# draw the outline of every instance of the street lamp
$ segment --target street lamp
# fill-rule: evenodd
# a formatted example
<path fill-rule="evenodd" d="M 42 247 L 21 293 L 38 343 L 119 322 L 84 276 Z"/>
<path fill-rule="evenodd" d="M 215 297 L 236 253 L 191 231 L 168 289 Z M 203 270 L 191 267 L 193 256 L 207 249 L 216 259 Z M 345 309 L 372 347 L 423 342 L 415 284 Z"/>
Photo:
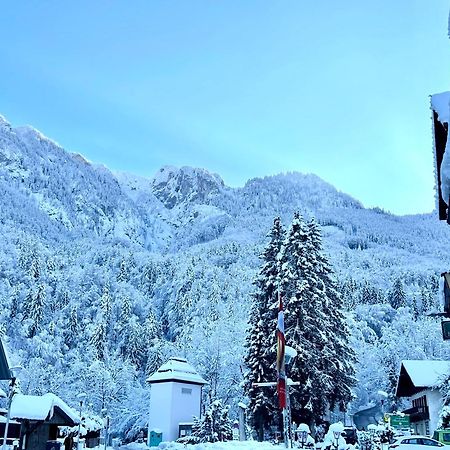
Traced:
<path fill-rule="evenodd" d="M 77 395 L 78 401 L 79 399 L 80 415 L 80 420 L 78 428 L 77 439 L 77 444 L 76 446 L 77 450 L 81 450 L 79 448 L 80 436 L 81 432 L 82 412 L 82 408 L 84 399 L 88 396 L 87 395 L 86 393 L 81 393 Z"/>
<path fill-rule="evenodd" d="M 11 374 L 11 378 L 9 390 L 7 409 L 7 415 L 6 419 L 4 435 L 3 440 L 2 450 L 6 450 L 7 442 L 7 437 L 8 431 L 11 415 L 11 408 L 13 397 L 15 393 L 16 379 L 16 375 L 22 370 L 22 366 L 15 366 L 8 368 Z"/>
<path fill-rule="evenodd" d="M 293 359 L 297 356 L 297 352 L 294 348 L 289 346 L 285 346 L 285 364 L 288 365 L 291 363 Z"/>
<path fill-rule="evenodd" d="M 104 435 L 104 450 L 107 450 L 108 433 L 109 427 L 110 418 L 107 414 L 107 409 L 105 408 L 103 408 L 101 412 L 102 412 L 103 418 L 103 423 L 105 428 Z"/>
<path fill-rule="evenodd" d="M 292 448 L 291 418 L 291 411 L 289 391 L 289 387 L 292 382 L 293 381 L 288 378 L 288 374 L 287 370 L 289 365 L 294 359 L 297 355 L 297 351 L 293 347 L 285 346 L 285 361 L 286 383 L 286 407 L 283 411 L 283 421 L 285 442 L 285 446 Z"/>

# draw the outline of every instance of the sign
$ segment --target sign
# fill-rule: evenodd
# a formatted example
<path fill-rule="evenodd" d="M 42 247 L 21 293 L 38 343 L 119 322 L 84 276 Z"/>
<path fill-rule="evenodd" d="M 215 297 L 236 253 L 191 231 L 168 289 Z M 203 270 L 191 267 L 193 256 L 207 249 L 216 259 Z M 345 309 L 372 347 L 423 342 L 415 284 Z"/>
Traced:
<path fill-rule="evenodd" d="M 398 415 L 391 415 L 390 418 L 390 426 L 395 429 L 409 429 L 410 427 L 410 419 L 409 415 L 402 415 L 404 416 Z"/>

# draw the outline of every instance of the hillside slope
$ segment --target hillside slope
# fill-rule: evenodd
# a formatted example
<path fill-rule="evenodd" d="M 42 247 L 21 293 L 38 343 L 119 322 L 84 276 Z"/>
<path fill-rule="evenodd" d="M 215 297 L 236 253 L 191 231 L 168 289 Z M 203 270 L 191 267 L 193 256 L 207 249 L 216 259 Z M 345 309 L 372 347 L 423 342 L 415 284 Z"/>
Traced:
<path fill-rule="evenodd" d="M 207 392 L 234 404 L 242 397 L 242 359 L 247 316 L 260 254 L 274 217 L 279 215 L 287 227 L 295 210 L 309 218 L 315 216 L 322 226 L 325 248 L 335 269 L 347 309 L 360 359 L 358 399 L 361 405 L 380 389 L 389 390 L 389 381 L 380 368 L 389 363 L 393 372 L 402 354 L 386 357 L 386 339 L 399 323 L 422 320 L 423 313 L 437 307 L 436 295 L 438 275 L 450 267 L 450 229 L 431 215 L 396 216 L 378 209 L 365 209 L 362 204 L 314 175 L 292 173 L 253 179 L 240 188 L 227 187 L 219 176 L 204 169 L 163 167 L 151 178 L 112 172 L 64 149 L 31 127 L 13 128 L 4 118 L 0 118 L 0 231 L 2 238 L 0 257 L 0 331 L 8 339 L 15 362 L 23 365 L 22 387 L 28 394 L 52 390 L 76 405 L 76 392 L 90 392 L 92 407 L 97 412 L 106 405 L 112 413 L 115 430 L 132 435 L 146 421 L 147 394 L 144 378 L 171 354 L 182 354 L 195 364 L 210 383 Z M 418 336 L 397 330 L 389 342 L 400 339 L 410 357 L 449 357 L 440 342 L 438 324 L 432 322 L 415 322 Z M 393 309 L 389 304 L 394 284 L 399 279 L 404 289 L 406 309 Z M 416 346 L 408 338 L 422 342 Z M 372 370 L 370 377 L 363 371 Z"/>

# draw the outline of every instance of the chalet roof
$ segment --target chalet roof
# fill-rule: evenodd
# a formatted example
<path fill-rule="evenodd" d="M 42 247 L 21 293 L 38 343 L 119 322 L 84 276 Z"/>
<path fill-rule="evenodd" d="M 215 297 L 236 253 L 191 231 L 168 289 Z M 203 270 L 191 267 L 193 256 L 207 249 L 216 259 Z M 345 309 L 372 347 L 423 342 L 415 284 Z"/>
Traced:
<path fill-rule="evenodd" d="M 446 377 L 450 375 L 450 361 L 420 360 L 404 360 L 402 362 L 396 390 L 396 396 L 401 397 L 408 397 L 426 388 L 436 388 Z"/>
<path fill-rule="evenodd" d="M 176 381 L 202 385 L 207 384 L 207 381 L 200 376 L 193 366 L 188 363 L 185 358 L 172 357 L 147 379 L 147 382 L 154 383 Z"/>
<path fill-rule="evenodd" d="M 441 93 L 435 94 L 431 96 L 431 108 L 438 114 L 438 118 L 441 123 L 449 123 L 450 119 L 450 108 L 449 104 L 450 100 L 450 92 L 443 92 Z"/>
<path fill-rule="evenodd" d="M 448 287 L 450 288 L 450 272 L 444 272 L 446 273 L 442 273 L 441 275 L 444 279 Z"/>
<path fill-rule="evenodd" d="M 63 423 L 59 425 L 74 425 L 79 423 L 80 419 L 77 413 L 71 408 L 59 397 L 51 393 L 40 396 L 36 396 L 19 394 L 14 395 L 11 406 L 11 417 L 15 419 L 42 421 L 46 421 L 51 420 L 56 412 L 63 417 Z"/>

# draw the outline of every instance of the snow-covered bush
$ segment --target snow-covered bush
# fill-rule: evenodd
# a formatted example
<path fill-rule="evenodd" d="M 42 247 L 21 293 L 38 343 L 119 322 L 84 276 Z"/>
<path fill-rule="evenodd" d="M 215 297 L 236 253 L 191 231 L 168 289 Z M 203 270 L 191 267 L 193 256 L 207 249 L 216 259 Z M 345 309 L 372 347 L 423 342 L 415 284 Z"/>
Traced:
<path fill-rule="evenodd" d="M 201 419 L 195 419 L 194 423 L 192 436 L 189 437 L 189 443 L 198 443 L 224 441 L 232 439 L 232 422 L 228 416 L 229 410 L 229 406 L 223 406 L 221 400 L 216 400 L 211 403 L 209 408 Z"/>

